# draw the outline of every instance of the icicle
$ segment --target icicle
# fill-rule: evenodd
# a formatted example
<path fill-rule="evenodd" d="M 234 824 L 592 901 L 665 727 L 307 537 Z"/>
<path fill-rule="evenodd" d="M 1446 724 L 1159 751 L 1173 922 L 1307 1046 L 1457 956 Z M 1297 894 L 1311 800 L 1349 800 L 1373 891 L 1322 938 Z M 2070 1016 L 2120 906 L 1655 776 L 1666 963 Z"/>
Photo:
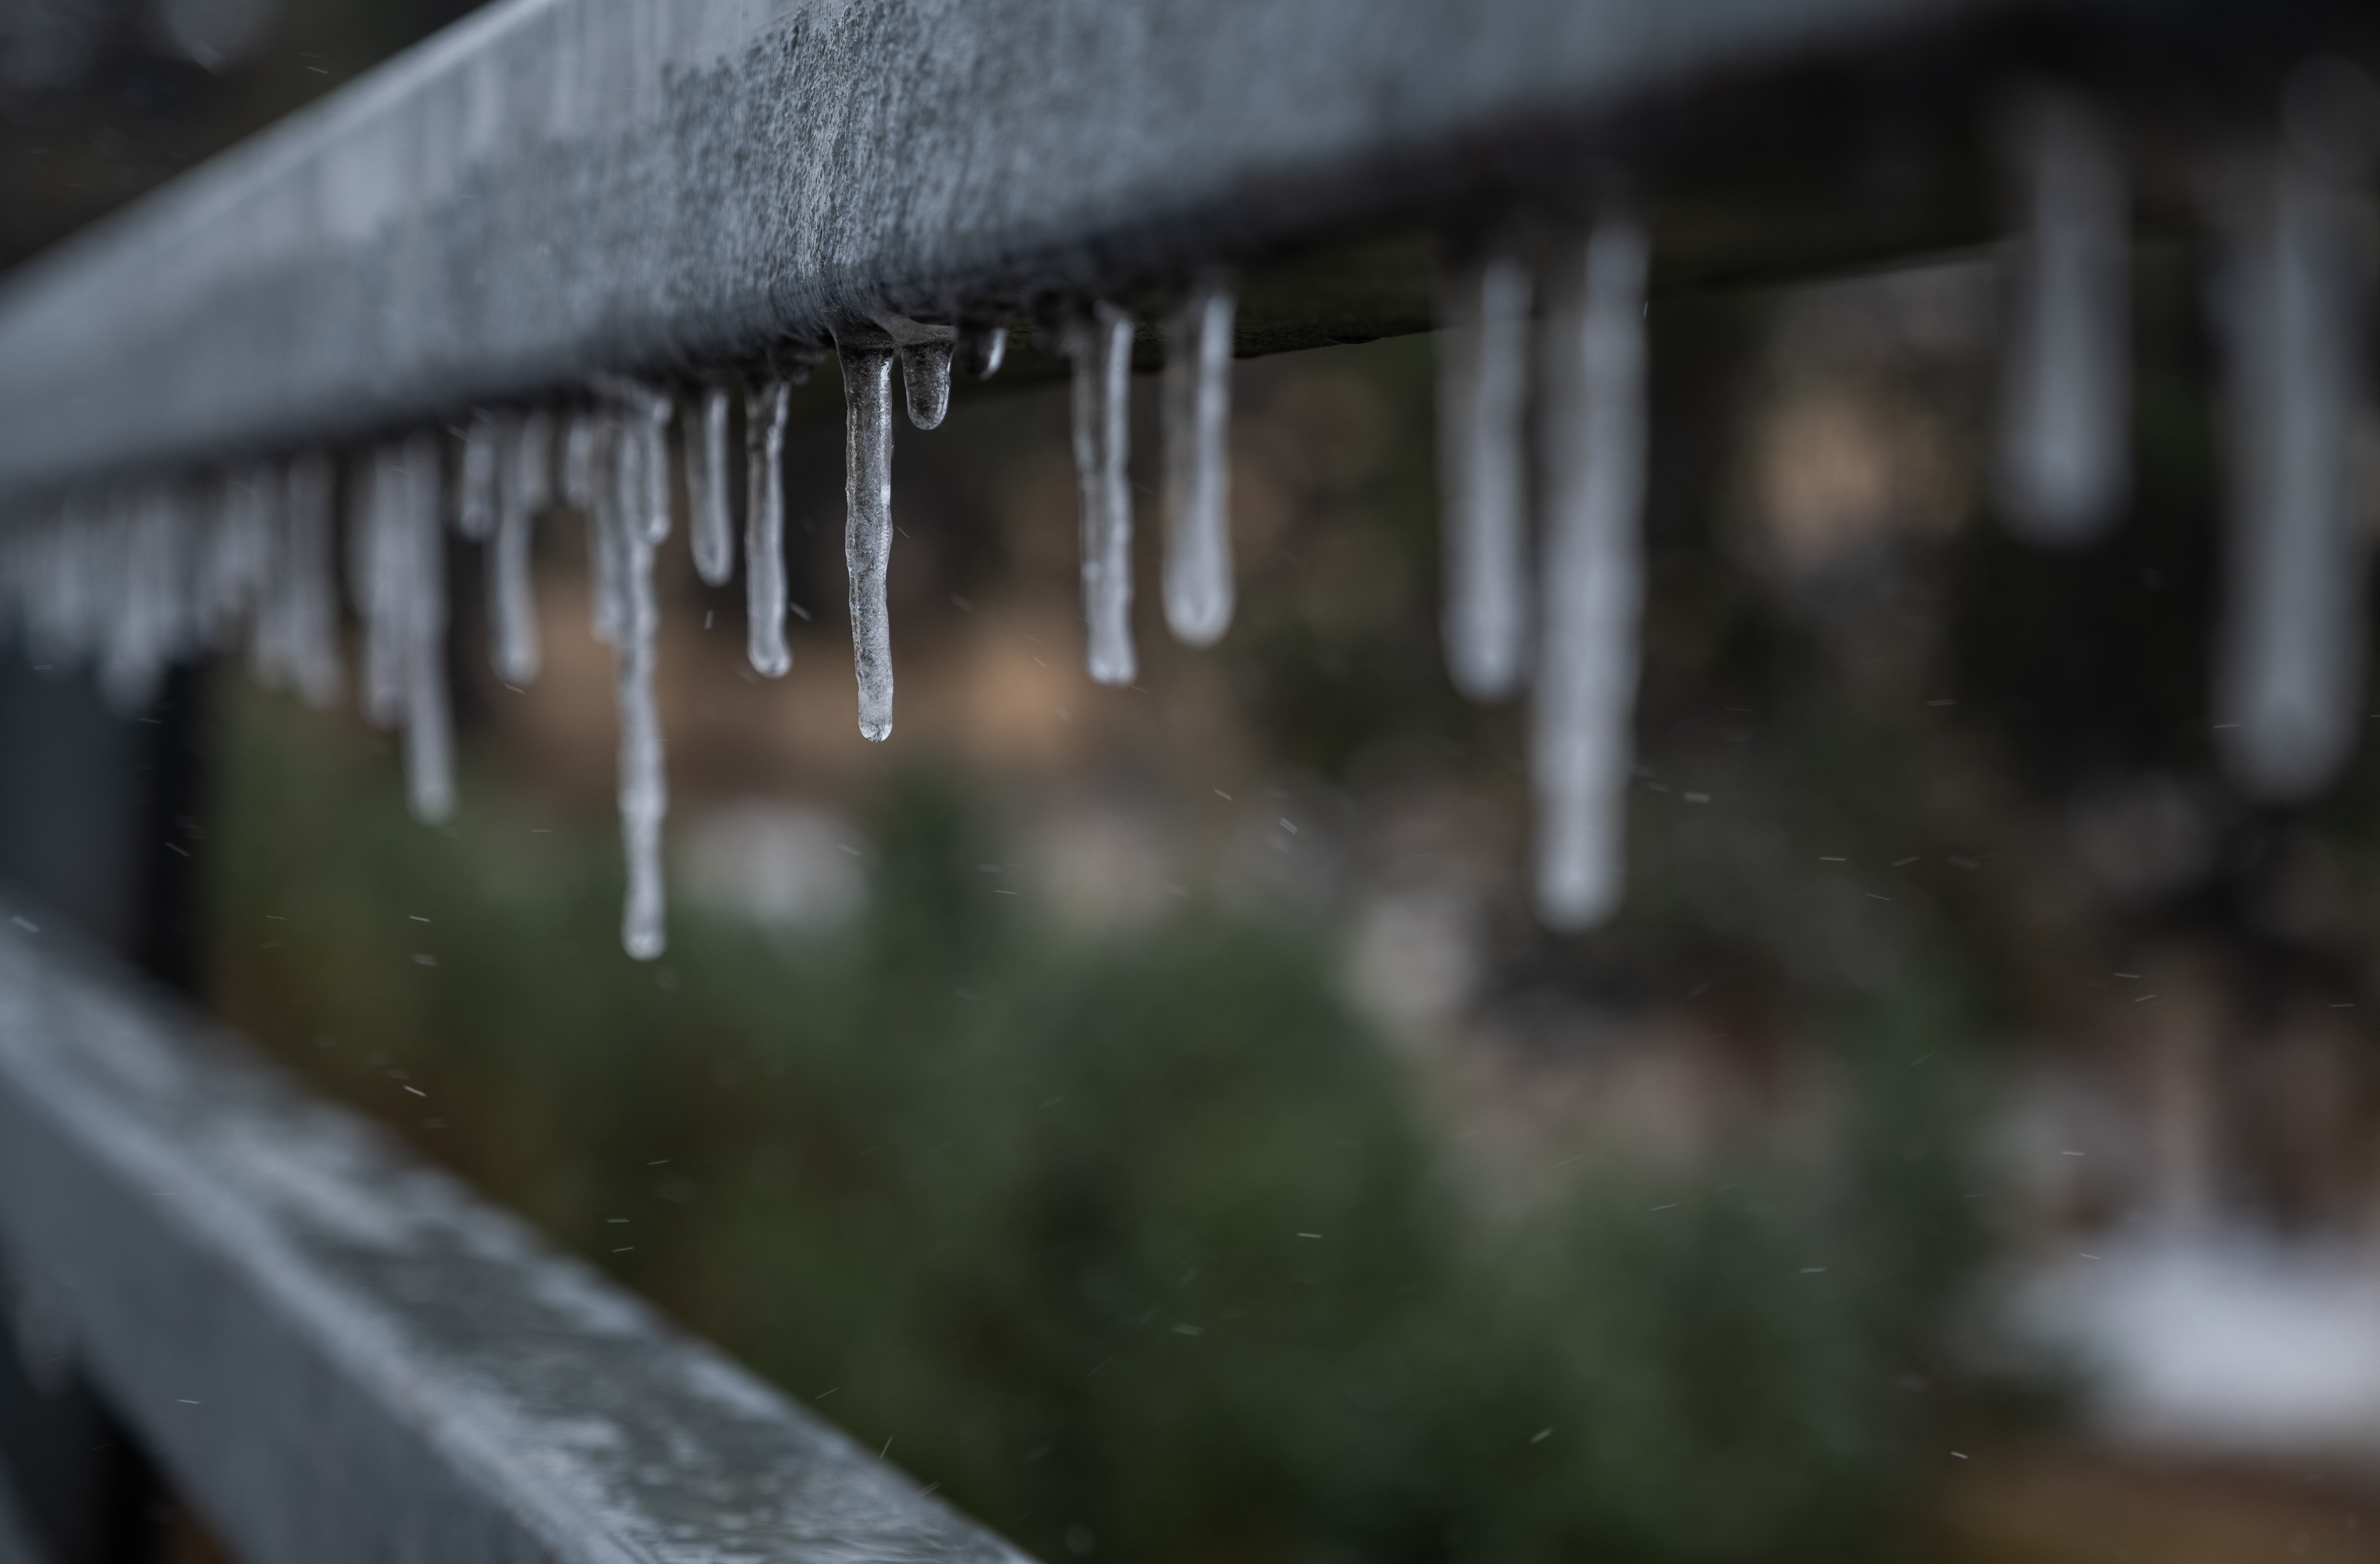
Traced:
<path fill-rule="evenodd" d="M 1002 364 L 1007 345 L 1007 327 L 1002 324 L 976 321 L 962 324 L 958 329 L 954 361 L 961 371 L 977 380 L 988 380 L 997 373 Z"/>
<path fill-rule="evenodd" d="M 207 646 L 220 649 L 232 644 L 241 617 L 259 609 L 270 546 L 265 534 L 272 507 L 268 476 L 260 468 L 247 467 L 225 473 L 214 491 L 214 503 L 199 527 L 193 608 L 195 634 Z"/>
<path fill-rule="evenodd" d="M 495 527 L 499 455 L 504 441 L 505 430 L 496 416 L 480 410 L 466 428 L 458 483 L 456 527 L 463 538 L 484 542 Z"/>
<path fill-rule="evenodd" d="M 2229 768 L 2252 794 L 2272 802 L 2301 802 L 2330 782 L 2346 763 L 2360 729 L 2365 579 L 2364 471 L 2359 446 L 2368 410 L 2362 356 L 2370 280 L 2372 204 L 2345 176 L 2301 153 L 2275 156 L 2232 226 L 2216 302 L 2227 358 L 2225 402 L 2231 461 L 2225 616 L 2216 680 L 2217 739 Z"/>
<path fill-rule="evenodd" d="M 685 465 L 688 479 L 691 516 L 690 527 L 693 556 L 698 575 L 707 585 L 724 586 L 733 576 L 735 560 L 727 463 L 730 426 L 730 396 L 726 385 L 714 382 L 704 387 L 700 421 L 688 420 L 684 428 Z"/>
<path fill-rule="evenodd" d="M 491 561 L 488 602 L 491 618 L 492 662 L 498 678 L 517 687 L 535 681 L 540 667 L 539 628 L 532 572 L 532 549 L 536 521 L 552 498 L 552 420 L 547 410 L 534 409 L 524 415 L 514 428 L 501 463 L 501 507 Z"/>
<path fill-rule="evenodd" d="M 1643 594 L 1641 518 L 1645 476 L 1645 236 L 1633 222 L 1608 219 L 1563 260 L 1546 327 L 1541 443 L 1546 464 L 1543 624 L 1535 694 L 1533 771 L 1537 803 L 1536 894 L 1541 915 L 1553 927 L 1574 929 L 1600 923 L 1619 905 L 1623 876 L 1625 789 L 1631 773 L 1633 708 L 1637 680 L 1636 636 Z"/>
<path fill-rule="evenodd" d="M 596 412 L 582 408 L 572 411 L 565 429 L 562 463 L 562 492 L 565 504 L 583 513 L 591 509 L 595 491 L 595 448 L 599 431 Z"/>
<path fill-rule="evenodd" d="M 1166 559 L 1164 599 L 1168 624 L 1178 639 L 1193 648 L 1212 645 L 1227 631 L 1234 608 L 1234 587 L 1229 524 L 1229 430 L 1233 302 L 1229 287 L 1212 282 L 1195 290 L 1166 323 L 1167 354 L 1162 391 L 1164 430 Z"/>
<path fill-rule="evenodd" d="M 635 486 L 620 489 L 618 498 L 630 527 L 656 546 L 667 537 L 672 522 L 667 428 L 674 414 L 674 399 L 656 388 L 627 377 L 598 376 L 598 389 L 622 405 L 624 414 L 614 437 L 635 448 L 619 458 L 633 467 L 638 478 Z"/>
<path fill-rule="evenodd" d="M 310 451 L 291 460 L 285 477 L 285 540 L 283 547 L 284 649 L 288 676 L 304 700 L 319 709 L 335 702 L 342 678 L 334 580 L 333 495 L 334 475 L 329 457 Z"/>
<path fill-rule="evenodd" d="M 899 351 L 908 418 L 915 427 L 928 431 L 940 426 L 946 415 L 950 394 L 954 340 L 950 334 L 900 344 Z"/>
<path fill-rule="evenodd" d="M 385 443 L 372 450 L 363 479 L 357 487 L 349 537 L 349 592 L 363 627 L 362 709 L 367 721 L 382 728 L 394 728 L 404 717 L 406 689 L 396 629 L 409 561 L 398 544 L 399 513 L 405 500 L 402 459 L 395 445 Z"/>
<path fill-rule="evenodd" d="M 593 484 L 586 532 L 590 584 L 590 631 L 599 643 L 617 647 L 621 629 L 621 562 L 617 540 L 625 527 L 623 508 L 641 488 L 641 447 L 625 430 L 623 420 L 608 408 L 598 417 L 593 445 Z"/>
<path fill-rule="evenodd" d="M 1458 690 L 1475 702 L 1505 699 L 1520 687 L 1529 632 L 1524 426 L 1527 404 L 1531 278 L 1519 258 L 1498 251 L 1454 271 L 1442 288 L 1438 410 L 1445 582 L 1443 633 L 1450 674 Z"/>
<path fill-rule="evenodd" d="M 253 675 L 270 687 L 285 687 L 294 682 L 294 670 L 289 653 L 284 584 L 286 575 L 285 475 L 276 465 L 256 464 L 245 473 L 253 560 L 248 597 L 250 612 L 249 658 Z"/>
<path fill-rule="evenodd" d="M 1087 665 L 1093 680 L 1110 685 L 1131 685 L 1137 673 L 1130 621 L 1132 509 L 1127 476 L 1130 362 L 1133 322 L 1129 313 L 1102 300 L 1088 320 L 1078 318 L 1067 328 L 1068 350 L 1073 358 L 1073 441 L 1081 492 L 1082 576 L 1087 630 Z"/>
<path fill-rule="evenodd" d="M 399 561 L 400 597 L 392 601 L 402 663 L 405 762 L 410 806 L 416 818 L 430 824 L 448 818 L 454 805 L 453 746 L 443 651 L 446 623 L 439 436 L 423 431 L 407 440 L 398 457 L 402 493 L 392 516 L 392 557 Z"/>
<path fill-rule="evenodd" d="M 745 545 L 747 596 L 747 658 L 754 670 L 770 678 L 784 675 L 792 663 L 785 639 L 786 588 L 783 545 L 785 499 L 783 470 L 783 449 L 790 390 L 785 382 L 773 380 L 753 386 L 747 394 L 746 440 L 747 465 L 747 527 Z"/>
<path fill-rule="evenodd" d="M 2011 529 L 2036 543 L 2072 545 L 2096 539 L 2118 519 L 2130 488 L 2129 253 L 2128 197 L 2118 155 L 2085 103 L 2063 94 L 2046 94 L 2029 104 L 2018 128 L 2016 149 L 2026 190 L 2026 229 L 2014 249 L 2014 307 L 2001 394 L 1996 477 L 2000 506 Z"/>
<path fill-rule="evenodd" d="M 890 376 L 892 353 L 886 347 L 856 344 L 838 347 L 846 400 L 846 565 L 861 734 L 872 743 L 888 739 L 892 729 L 894 685 L 886 595 L 893 529 L 890 514 L 892 435 Z"/>
<path fill-rule="evenodd" d="M 187 510 L 188 498 L 171 485 L 159 484 L 143 491 L 133 503 L 129 522 L 114 558 L 92 555 L 87 567 L 115 575 L 118 581 L 100 670 L 103 695 L 116 711 L 128 714 L 143 709 L 153 697 L 161 674 L 188 647 L 188 603 L 186 597 L 192 527 Z"/>
<path fill-rule="evenodd" d="M 666 508 L 656 524 L 650 475 L 662 421 L 649 415 L 619 432 L 613 494 L 596 504 L 607 551 L 615 561 L 614 646 L 616 657 L 615 700 L 620 739 L 617 794 L 626 871 L 622 932 L 624 948 L 634 960 L 651 960 L 665 948 L 664 900 L 660 842 L 667 804 L 663 744 L 652 686 L 658 612 L 653 579 L 654 552 L 666 532 Z"/>

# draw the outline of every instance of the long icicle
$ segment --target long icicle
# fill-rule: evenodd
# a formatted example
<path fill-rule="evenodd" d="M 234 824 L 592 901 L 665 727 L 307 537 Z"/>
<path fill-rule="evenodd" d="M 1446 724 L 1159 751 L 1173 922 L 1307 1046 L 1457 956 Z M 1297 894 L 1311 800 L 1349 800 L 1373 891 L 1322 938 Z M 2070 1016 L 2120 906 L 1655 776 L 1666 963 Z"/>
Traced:
<path fill-rule="evenodd" d="M 632 438 L 618 410 L 607 406 L 599 411 L 594 425 L 590 475 L 592 486 L 586 534 L 591 588 L 590 630 L 600 644 L 617 647 L 621 631 L 620 552 L 617 542 L 622 531 L 620 511 L 642 489 L 641 445 Z"/>
<path fill-rule="evenodd" d="M 1131 576 L 1132 502 L 1126 475 L 1129 432 L 1129 380 L 1133 321 L 1129 312 L 1101 300 L 1088 319 L 1077 318 L 1068 328 L 1068 346 L 1073 358 L 1073 443 L 1081 492 L 1081 564 L 1088 673 L 1096 682 L 1111 685 L 1130 685 L 1137 673 L 1130 620 L 1133 584 Z"/>
<path fill-rule="evenodd" d="M 887 599 L 892 535 L 891 513 L 891 462 L 892 444 L 891 386 L 892 348 L 863 339 L 838 347 L 846 401 L 846 563 L 860 732 L 869 742 L 884 742 L 892 732 L 894 688 Z"/>
<path fill-rule="evenodd" d="M 1438 410 L 1445 590 L 1442 633 L 1450 674 L 1458 690 L 1475 701 L 1494 701 L 1511 697 L 1521 685 L 1529 627 L 1524 508 L 1526 491 L 1524 429 L 1526 413 L 1532 284 L 1527 267 L 1510 252 L 1497 251 L 1451 271 L 1441 291 Z"/>
<path fill-rule="evenodd" d="M 689 482 L 691 547 L 696 569 L 701 580 L 713 587 L 724 586 L 734 575 L 735 559 L 728 470 L 731 402 L 727 385 L 713 381 L 703 388 L 699 419 L 687 419 L 683 430 L 686 468 Z"/>
<path fill-rule="evenodd" d="M 1211 280 L 1194 289 L 1167 322 L 1162 411 L 1164 424 L 1165 529 L 1164 606 L 1169 625 L 1177 639 L 1192 647 L 1210 646 L 1221 637 L 1230 625 L 1235 603 L 1230 527 L 1229 451 L 1233 297 L 1227 285 Z"/>
<path fill-rule="evenodd" d="M 649 403 L 618 435 L 613 499 L 598 506 L 614 565 L 613 612 L 616 708 L 620 741 L 617 794 L 626 872 L 622 929 L 623 947 L 634 960 L 652 960 L 665 950 L 665 903 L 661 851 L 667 796 L 664 746 L 653 690 L 658 610 L 653 579 L 654 554 L 670 528 L 666 487 L 653 482 L 655 462 L 665 462 L 664 418 Z"/>
<path fill-rule="evenodd" d="M 1532 769 L 1536 796 L 1536 898 L 1541 915 L 1554 927 L 1577 930 L 1602 922 L 1618 907 L 1624 877 L 1625 789 L 1631 773 L 1633 709 L 1638 674 L 1636 638 L 1643 598 L 1642 517 L 1646 456 L 1645 297 L 1649 247 L 1633 221 L 1610 218 L 1564 257 L 1545 332 L 1545 396 L 1540 443 L 1546 466 L 1543 624 L 1535 690 Z"/>
<path fill-rule="evenodd" d="M 425 431 L 407 440 L 402 455 L 404 500 L 396 519 L 397 551 L 404 555 L 404 597 L 399 610 L 404 685 L 404 750 L 410 806 L 417 818 L 429 823 L 443 822 L 454 810 L 453 745 L 444 655 L 447 617 L 444 580 L 439 439 Z"/>
<path fill-rule="evenodd" d="M 542 659 L 531 561 L 537 518 L 552 501 L 553 418 L 542 407 L 526 413 L 514 428 L 501 464 L 500 512 L 492 556 L 488 603 L 491 615 L 492 662 L 500 680 L 522 687 L 537 679 Z"/>
<path fill-rule="evenodd" d="M 785 506 L 783 462 L 791 387 L 783 380 L 773 379 L 752 386 L 747 394 L 746 441 L 748 474 L 745 549 L 747 606 L 747 658 L 753 669 L 767 677 L 782 677 L 791 667 L 791 655 L 785 640 L 786 583 L 783 546 Z"/>
<path fill-rule="evenodd" d="M 2225 612 L 2216 680 L 2217 740 L 2228 767 L 2252 794 L 2272 802 L 2301 802 L 2334 779 L 2351 752 L 2360 729 L 2365 550 L 2359 440 L 2369 404 L 2362 358 L 2370 288 L 2372 204 L 2353 185 L 2302 154 L 2277 154 L 2263 173 L 2230 233 L 2216 314 L 2227 352 L 2225 409 L 2232 448 Z"/>
<path fill-rule="evenodd" d="M 2045 93 L 2027 103 L 2014 128 L 2014 151 L 2025 188 L 2026 226 L 2013 249 L 2013 310 L 1999 407 L 1996 479 L 1999 507 L 2010 529 L 2036 543 L 2073 546 L 2101 537 L 2119 517 L 2130 490 L 2129 200 L 2119 158 L 2087 105 L 2065 94 Z"/>

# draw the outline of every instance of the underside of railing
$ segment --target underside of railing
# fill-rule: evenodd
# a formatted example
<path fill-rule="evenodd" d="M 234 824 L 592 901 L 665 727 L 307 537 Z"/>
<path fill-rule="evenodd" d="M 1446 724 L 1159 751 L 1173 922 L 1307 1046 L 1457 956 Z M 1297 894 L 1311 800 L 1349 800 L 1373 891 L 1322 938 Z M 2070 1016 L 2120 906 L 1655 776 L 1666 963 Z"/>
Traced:
<path fill-rule="evenodd" d="M 15 1283 L 8 1303 L 19 1340 L 45 1342 L 45 1369 L 86 1376 L 178 1478 L 246 1564 L 323 1564 L 324 1560 L 595 1561 L 1007 1560 L 1015 1553 L 711 1350 L 674 1332 L 645 1306 L 406 1154 L 355 1115 L 307 1097 L 230 1038 L 141 989 L 131 976 L 78 950 L 42 916 L 0 921 L 0 1271 Z"/>

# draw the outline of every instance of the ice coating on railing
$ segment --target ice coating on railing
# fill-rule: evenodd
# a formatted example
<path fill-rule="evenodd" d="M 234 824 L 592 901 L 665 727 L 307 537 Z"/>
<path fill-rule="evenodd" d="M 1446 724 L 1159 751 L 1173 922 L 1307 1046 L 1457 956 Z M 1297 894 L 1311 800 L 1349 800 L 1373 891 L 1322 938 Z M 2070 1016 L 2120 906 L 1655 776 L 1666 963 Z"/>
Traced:
<path fill-rule="evenodd" d="M 1618 907 L 1624 877 L 1625 795 L 1633 758 L 1633 710 L 1638 673 L 1637 633 L 1644 592 L 1641 535 L 1646 451 L 1645 298 L 1649 249 L 1644 231 L 1632 220 L 1617 217 L 1599 223 L 1584 243 L 1567 246 L 1555 265 L 1544 330 L 1540 443 L 1545 470 L 1542 613 L 1534 703 L 1532 770 L 1536 800 L 1536 897 L 1541 916 L 1553 927 L 1576 930 L 1602 922 Z"/>
<path fill-rule="evenodd" d="M 1130 614 L 1133 587 L 1131 571 L 1132 501 L 1126 469 L 1129 442 L 1129 382 L 1133 326 L 1130 312 L 1101 300 L 1087 317 L 1077 316 L 1066 327 L 1066 346 L 1072 359 L 1072 441 L 1081 495 L 1081 574 L 1087 633 L 1087 667 L 1093 680 L 1110 685 L 1130 685 L 1137 673 Z"/>
<path fill-rule="evenodd" d="M 455 519 L 457 531 L 468 540 L 485 541 L 496 522 L 499 456 L 506 432 L 498 416 L 484 409 L 475 414 L 464 430 L 463 449 L 458 475 Z"/>
<path fill-rule="evenodd" d="M 2278 151 L 2246 179 L 2232 214 L 2214 296 L 2216 322 L 2225 348 L 2224 411 L 2230 464 L 2224 611 L 2216 682 L 2217 743 L 2231 773 L 2259 799 L 2301 802 L 2336 778 L 2361 731 L 2369 482 L 2362 442 L 2370 414 L 2365 366 L 2374 212 L 2369 198 L 2316 147 Z"/>
<path fill-rule="evenodd" d="M 1995 478 L 1999 507 L 2010 529 L 2037 543 L 2078 544 L 2100 536 L 2119 518 L 2131 487 L 2129 195 L 2119 154 L 2089 106 L 2070 94 L 2043 91 L 2022 103 L 2010 123 L 2011 150 L 2023 189 L 2024 226 L 2011 247 L 2011 309 L 2000 391 Z"/>
<path fill-rule="evenodd" d="M 702 389 L 699 419 L 688 419 L 684 426 L 685 463 L 689 491 L 691 548 L 697 574 L 707 585 L 724 586 L 733 576 L 735 560 L 729 485 L 730 392 L 723 382 L 712 382 Z"/>
<path fill-rule="evenodd" d="M 891 735 L 894 690 L 887 597 L 892 527 L 890 511 L 892 427 L 891 394 L 892 348 L 860 343 L 840 346 L 839 354 L 846 402 L 846 562 L 860 732 L 868 740 L 880 743 Z"/>
<path fill-rule="evenodd" d="M 780 677 L 790 669 L 791 656 L 785 641 L 786 588 L 783 545 L 785 497 L 782 465 L 791 388 L 780 379 L 754 384 L 747 392 L 746 441 L 748 469 L 745 556 L 747 605 L 747 657 L 753 669 L 767 677 Z"/>
<path fill-rule="evenodd" d="M 1164 604 L 1169 626 L 1178 639 L 1194 648 L 1212 645 L 1228 630 L 1235 604 L 1230 530 L 1229 454 L 1233 299 L 1229 286 L 1212 280 L 1193 290 L 1166 321 L 1166 358 L 1162 385 L 1165 534 Z"/>
<path fill-rule="evenodd" d="M 626 953 L 637 960 L 654 960 L 665 948 L 665 902 L 661 859 L 662 829 L 668 806 L 663 741 L 652 687 L 658 613 L 653 579 L 654 552 L 665 535 L 666 511 L 657 527 L 651 510 L 650 466 L 658 443 L 647 436 L 660 420 L 639 415 L 618 442 L 611 496 L 599 495 L 596 509 L 614 566 L 615 706 L 619 729 L 617 796 L 625 864 L 622 938 Z"/>
<path fill-rule="evenodd" d="M 532 550 L 537 518 L 552 500 L 552 415 L 539 407 L 525 413 L 514 425 L 501 462 L 500 513 L 489 557 L 488 586 L 492 664 L 499 678 L 518 687 L 534 681 L 540 669 L 540 632 L 532 571 Z"/>
<path fill-rule="evenodd" d="M 1458 690 L 1475 701 L 1492 701 L 1511 697 L 1521 685 L 1529 632 L 1526 545 L 1524 426 L 1527 404 L 1532 285 L 1528 270 L 1515 255 L 1499 250 L 1452 268 L 1441 288 L 1438 415 L 1445 592 L 1442 630 L 1450 674 Z"/>

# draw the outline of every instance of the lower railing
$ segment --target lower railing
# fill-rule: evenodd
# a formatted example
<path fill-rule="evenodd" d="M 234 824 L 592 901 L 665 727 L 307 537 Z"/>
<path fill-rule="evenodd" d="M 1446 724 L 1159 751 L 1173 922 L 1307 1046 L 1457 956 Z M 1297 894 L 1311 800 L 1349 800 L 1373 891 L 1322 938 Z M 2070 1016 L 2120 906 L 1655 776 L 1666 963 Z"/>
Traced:
<path fill-rule="evenodd" d="M 18 1352 L 38 1393 L 75 1378 L 91 1385 L 243 1564 L 424 1564 L 999 1560 L 1022 1557 L 706 1345 L 405 1151 L 355 1114 L 308 1095 L 234 1038 L 73 941 L 43 915 L 0 906 L 0 1262 Z M 28 1496 L 0 1494 L 0 1564 L 54 1564 Z"/>

